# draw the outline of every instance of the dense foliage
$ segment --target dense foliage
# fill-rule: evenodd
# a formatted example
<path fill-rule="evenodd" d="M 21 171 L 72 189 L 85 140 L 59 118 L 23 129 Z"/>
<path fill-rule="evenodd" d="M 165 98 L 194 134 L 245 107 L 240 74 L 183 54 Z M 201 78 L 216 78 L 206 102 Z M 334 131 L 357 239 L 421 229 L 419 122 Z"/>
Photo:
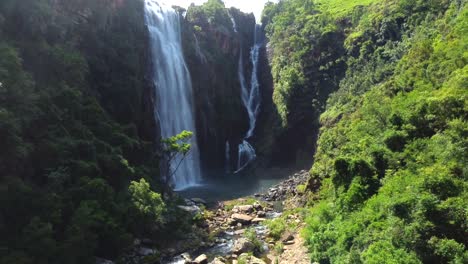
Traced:
<path fill-rule="evenodd" d="M 468 36 L 468 9 L 466 0 L 443 0 L 421 1 L 397 0 L 373 1 L 358 0 L 352 1 L 308 1 L 290 0 L 266 6 L 264 17 L 273 51 L 272 67 L 275 80 L 275 102 L 286 127 L 303 122 L 301 115 L 311 115 L 326 103 L 320 95 L 336 90 L 327 101 L 326 111 L 320 116 L 321 132 L 314 164 L 311 170 L 311 183 L 320 180 L 321 188 L 317 200 L 310 201 L 311 207 L 305 232 L 313 260 L 322 263 L 466 263 L 468 259 L 467 187 L 468 159 L 468 110 L 467 106 L 468 72 L 467 64 Z"/>
<path fill-rule="evenodd" d="M 80 0 L 55 1 L 43 0 L 1 0 L 0 5 L 0 235 L 0 263 L 95 263 L 94 256 L 115 259 L 133 244 L 133 237 L 160 235 L 170 223 L 181 219 L 166 219 L 166 205 L 154 189 L 161 191 L 162 186 L 158 182 L 160 153 L 154 123 L 151 86 L 146 79 L 146 72 L 149 67 L 147 52 L 147 30 L 145 26 L 142 1 Z"/>

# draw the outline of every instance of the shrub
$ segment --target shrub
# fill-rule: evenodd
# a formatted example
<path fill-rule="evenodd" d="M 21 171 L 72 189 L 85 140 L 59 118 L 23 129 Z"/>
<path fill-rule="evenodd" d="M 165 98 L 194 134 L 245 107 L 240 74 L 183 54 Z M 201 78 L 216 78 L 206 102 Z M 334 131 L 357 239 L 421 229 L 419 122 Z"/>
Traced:
<path fill-rule="evenodd" d="M 280 217 L 280 218 L 273 219 L 271 220 L 265 221 L 265 224 L 268 228 L 270 232 L 269 234 L 273 239 L 278 240 L 280 239 L 282 235 L 285 231 L 287 227 L 286 222 L 286 220 Z"/>

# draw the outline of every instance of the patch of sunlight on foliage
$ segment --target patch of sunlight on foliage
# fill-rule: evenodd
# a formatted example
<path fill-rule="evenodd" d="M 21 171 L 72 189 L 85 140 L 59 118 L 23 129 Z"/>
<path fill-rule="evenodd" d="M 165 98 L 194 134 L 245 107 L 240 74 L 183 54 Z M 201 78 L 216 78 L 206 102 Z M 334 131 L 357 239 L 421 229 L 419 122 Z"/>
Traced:
<path fill-rule="evenodd" d="M 357 6 L 367 6 L 375 2 L 378 2 L 378 0 L 313 0 L 313 2 L 317 4 L 317 9 L 321 10 L 321 11 L 329 13 L 336 17 L 341 17 L 346 15 L 350 13 Z"/>
<path fill-rule="evenodd" d="M 133 181 L 130 183 L 129 190 L 133 204 L 142 214 L 147 215 L 153 218 L 155 222 L 162 222 L 163 220 L 162 214 L 166 210 L 164 201 L 162 199 L 160 194 L 152 191 L 149 184 L 146 180 L 142 178 L 139 182 Z"/>

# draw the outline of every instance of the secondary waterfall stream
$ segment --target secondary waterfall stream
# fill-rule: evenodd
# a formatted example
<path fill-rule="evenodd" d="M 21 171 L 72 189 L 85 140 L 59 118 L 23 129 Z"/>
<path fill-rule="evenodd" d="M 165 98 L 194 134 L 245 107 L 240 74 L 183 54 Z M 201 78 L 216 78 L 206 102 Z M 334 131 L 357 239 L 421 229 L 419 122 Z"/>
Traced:
<path fill-rule="evenodd" d="M 151 51 L 153 64 L 153 68 L 152 73 L 156 91 L 156 97 L 155 112 L 161 127 L 161 137 L 166 138 L 176 135 L 184 130 L 193 131 L 193 136 L 191 140 L 191 150 L 184 160 L 180 155 L 171 161 L 169 174 L 171 183 L 175 185 L 176 190 L 184 189 L 197 184 L 201 179 L 200 158 L 196 138 L 195 118 L 192 103 L 192 87 L 190 75 L 184 59 L 181 42 L 180 20 L 179 15 L 175 10 L 156 0 L 145 0 L 145 17 L 150 36 Z"/>
<path fill-rule="evenodd" d="M 261 36 L 261 26 L 256 24 L 254 32 L 254 44 L 250 52 L 250 56 L 252 67 L 252 72 L 250 80 L 250 87 L 248 87 L 245 76 L 242 50 L 240 53 L 238 69 L 238 73 L 241 86 L 241 98 L 244 106 L 248 112 L 249 122 L 249 129 L 246 134 L 243 141 L 238 148 L 238 161 L 236 173 L 241 171 L 249 165 L 256 157 L 255 148 L 247 141 L 253 136 L 260 107 L 261 101 L 260 89 L 258 79 L 258 67 L 260 50 L 263 44 Z"/>

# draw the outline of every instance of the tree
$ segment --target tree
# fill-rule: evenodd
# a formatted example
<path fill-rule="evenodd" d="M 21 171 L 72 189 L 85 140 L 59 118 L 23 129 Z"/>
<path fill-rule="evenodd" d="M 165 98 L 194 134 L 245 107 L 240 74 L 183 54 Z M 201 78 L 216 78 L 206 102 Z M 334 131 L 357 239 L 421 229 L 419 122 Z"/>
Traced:
<path fill-rule="evenodd" d="M 193 136 L 193 132 L 188 131 L 184 130 L 179 134 L 162 140 L 164 147 L 164 151 L 167 157 L 168 164 L 175 160 L 179 160 L 179 163 L 175 167 L 174 171 L 170 172 L 171 177 L 177 170 L 184 159 L 188 154 L 191 148 L 191 144 L 187 143 Z M 181 157 L 178 159 L 176 158 Z"/>
<path fill-rule="evenodd" d="M 138 211 L 142 214 L 148 217 L 156 223 L 163 223 L 163 214 L 166 210 L 164 201 L 162 199 L 160 194 L 152 191 L 149 184 L 146 180 L 142 178 L 139 182 L 135 181 L 132 181 L 129 187 L 129 190 L 133 204 Z"/>

